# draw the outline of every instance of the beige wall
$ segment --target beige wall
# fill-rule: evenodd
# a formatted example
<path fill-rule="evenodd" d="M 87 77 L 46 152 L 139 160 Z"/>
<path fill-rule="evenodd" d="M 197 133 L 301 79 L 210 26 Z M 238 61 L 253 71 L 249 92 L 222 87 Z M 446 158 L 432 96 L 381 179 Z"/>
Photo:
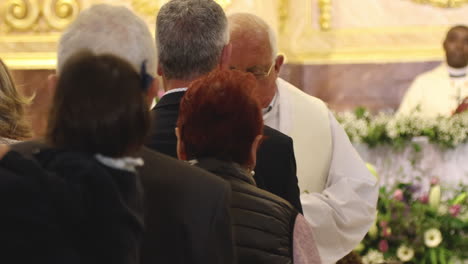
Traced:
<path fill-rule="evenodd" d="M 266 20 L 278 35 L 280 49 L 286 56 L 288 64 L 283 67 L 282 76 L 308 93 L 322 98 L 335 110 L 351 109 L 359 105 L 367 106 L 373 110 L 392 109 L 397 107 L 405 91 L 415 76 L 437 65 L 443 58 L 441 43 L 448 26 L 455 24 L 468 24 L 468 3 L 458 8 L 448 9 L 415 3 L 411 0 L 219 0 L 226 4 L 225 8 L 227 15 L 236 12 L 249 12 L 257 14 Z M 153 33 L 155 25 L 155 16 L 159 7 L 168 0 L 27 0 L 15 1 L 24 4 L 16 7 L 16 15 L 24 15 L 23 19 L 12 19 L 12 0 L 0 0 L 0 55 L 14 71 L 14 75 L 21 89 L 27 94 L 36 93 L 36 98 L 31 108 L 32 115 L 38 115 L 42 112 L 40 105 L 46 95 L 44 91 L 45 80 L 55 67 L 56 43 L 67 21 L 71 21 L 79 11 L 95 3 L 107 3 L 127 6 L 144 19 Z M 322 29 L 324 22 L 328 22 L 330 27 L 327 31 Z M 40 127 L 42 123 L 38 119 L 33 125 Z M 11 21 L 7 22 L 7 13 Z"/>
<path fill-rule="evenodd" d="M 277 33 L 280 48 L 290 62 L 306 64 L 375 63 L 398 62 L 409 62 L 439 60 L 443 59 L 443 53 L 440 45 L 448 26 L 455 24 L 468 24 L 468 4 L 455 8 L 442 8 L 429 5 L 416 3 L 412 0 L 217 0 L 225 4 L 225 9 L 228 14 L 235 12 L 252 12 L 264 18 Z M 2 0 L 0 4 L 0 57 L 6 59 L 8 65 L 16 69 L 29 69 L 54 68 L 56 43 L 61 31 L 81 10 L 95 3 L 108 3 L 127 6 L 146 20 L 150 29 L 154 32 L 156 11 L 168 0 L 6 0 Z M 330 24 L 329 30 L 322 30 L 323 21 Z M 14 2 L 24 4 L 13 7 Z"/>

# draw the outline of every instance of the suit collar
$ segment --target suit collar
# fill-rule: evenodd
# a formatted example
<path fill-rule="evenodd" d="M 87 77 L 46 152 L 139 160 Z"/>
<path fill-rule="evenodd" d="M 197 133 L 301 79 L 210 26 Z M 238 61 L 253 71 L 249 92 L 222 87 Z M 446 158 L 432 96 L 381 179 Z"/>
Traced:
<path fill-rule="evenodd" d="M 166 94 L 159 100 L 154 109 L 156 109 L 172 105 L 179 105 L 181 100 L 185 93 L 185 91 L 178 91 L 167 94 Z"/>

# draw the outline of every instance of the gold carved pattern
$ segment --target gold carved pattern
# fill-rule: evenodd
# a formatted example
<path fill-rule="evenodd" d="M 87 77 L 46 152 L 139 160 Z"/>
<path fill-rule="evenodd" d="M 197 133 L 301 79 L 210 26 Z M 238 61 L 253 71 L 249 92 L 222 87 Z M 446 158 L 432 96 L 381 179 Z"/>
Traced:
<path fill-rule="evenodd" d="M 224 9 L 226 8 L 231 4 L 232 0 L 216 0 L 217 3 Z"/>
<path fill-rule="evenodd" d="M 468 0 L 411 0 L 414 2 L 424 4 L 429 4 L 438 7 L 446 8 L 450 8 L 459 7 L 465 4 L 468 4 Z"/>
<path fill-rule="evenodd" d="M 9 0 L 3 8 L 2 12 L 4 15 L 4 19 L 5 23 L 11 27 L 20 30 L 26 30 L 30 28 L 35 24 L 38 19 L 40 15 L 40 11 L 38 1 L 36 0 L 24 1 L 26 0 Z"/>
<path fill-rule="evenodd" d="M 147 16 L 151 17 L 156 16 L 156 15 L 159 10 L 161 6 L 161 5 L 160 1 L 154 0 L 132 0 L 131 3 L 134 10 L 138 13 Z"/>
<path fill-rule="evenodd" d="M 330 29 L 331 13 L 331 0 L 319 0 L 318 2 L 320 14 L 319 17 L 319 23 L 321 30 L 323 30 L 325 31 Z"/>
<path fill-rule="evenodd" d="M 280 0 L 278 7 L 279 25 L 279 30 L 280 32 L 284 32 L 287 21 L 289 17 L 288 13 L 289 5 L 289 1 L 287 0 Z"/>
<path fill-rule="evenodd" d="M 8 27 L 8 31 L 24 31 L 28 30 L 41 31 L 49 31 L 52 29 L 60 30 L 66 27 L 71 21 L 75 19 L 79 12 L 80 7 L 77 0 L 44 0 L 42 3 L 37 0 L 7 0 L 5 4 L 2 5 L 2 13 L 5 22 Z M 47 26 L 43 26 L 43 22 L 45 21 Z"/>
<path fill-rule="evenodd" d="M 43 14 L 47 21 L 50 26 L 56 29 L 63 29 L 72 21 L 77 17 L 80 9 L 78 2 L 75 0 L 45 0 L 43 10 Z"/>

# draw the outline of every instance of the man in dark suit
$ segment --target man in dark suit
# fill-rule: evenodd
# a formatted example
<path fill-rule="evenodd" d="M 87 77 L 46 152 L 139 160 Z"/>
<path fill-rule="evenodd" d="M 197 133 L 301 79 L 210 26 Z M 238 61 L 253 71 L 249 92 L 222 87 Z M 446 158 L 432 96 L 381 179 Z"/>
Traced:
<path fill-rule="evenodd" d="M 175 130 L 179 107 L 179 103 L 191 81 L 217 67 L 226 68 L 229 62 L 231 50 L 227 28 L 227 20 L 223 10 L 215 1 L 209 0 L 192 1 L 180 0 L 174 0 L 167 3 L 160 9 L 157 19 L 156 37 L 159 59 L 158 74 L 162 76 L 164 87 L 167 91 L 152 111 L 154 122 L 154 128 L 151 140 L 147 145 L 151 148 L 176 158 L 176 141 Z M 265 139 L 258 151 L 255 178 L 258 186 L 287 200 L 302 213 L 299 197 L 299 191 L 296 173 L 296 165 L 291 138 L 269 127 L 265 127 L 264 133 Z"/>
<path fill-rule="evenodd" d="M 144 189 L 145 225 L 141 251 L 142 263 L 200 263 L 235 263 L 229 208 L 231 192 L 228 184 L 217 176 L 144 147 L 137 155 L 143 158 L 145 164 L 137 169 Z M 59 76 L 65 61 L 76 52 L 85 48 L 97 54 L 112 54 L 127 60 L 141 75 L 146 77 L 156 72 L 156 54 L 152 37 L 145 23 L 126 8 L 106 5 L 97 5 L 83 11 L 62 36 L 58 46 L 58 65 L 57 72 Z M 38 141 L 30 141 L 13 145 L 12 148 L 30 158 L 46 145 Z M 156 82 L 147 82 L 147 99 L 151 101 L 156 93 Z M 54 75 L 49 77 L 49 86 L 53 90 L 58 77 Z"/>

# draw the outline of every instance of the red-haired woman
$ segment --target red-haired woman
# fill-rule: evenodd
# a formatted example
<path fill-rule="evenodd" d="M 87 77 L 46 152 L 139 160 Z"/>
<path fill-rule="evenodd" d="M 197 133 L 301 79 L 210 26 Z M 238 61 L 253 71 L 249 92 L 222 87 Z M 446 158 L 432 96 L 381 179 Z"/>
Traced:
<path fill-rule="evenodd" d="M 255 166 L 257 149 L 262 139 L 263 123 L 260 105 L 253 94 L 256 84 L 255 79 L 249 74 L 233 70 L 215 70 L 215 71 L 193 82 L 186 93 L 181 102 L 176 132 L 178 139 L 177 151 L 180 159 L 190 161 L 200 167 L 220 176 L 231 184 L 232 191 L 231 212 L 233 220 L 233 230 L 236 243 L 238 262 L 243 264 L 257 263 L 321 263 L 312 237 L 310 228 L 301 215 L 285 200 L 275 195 L 256 187 L 252 170 Z"/>

